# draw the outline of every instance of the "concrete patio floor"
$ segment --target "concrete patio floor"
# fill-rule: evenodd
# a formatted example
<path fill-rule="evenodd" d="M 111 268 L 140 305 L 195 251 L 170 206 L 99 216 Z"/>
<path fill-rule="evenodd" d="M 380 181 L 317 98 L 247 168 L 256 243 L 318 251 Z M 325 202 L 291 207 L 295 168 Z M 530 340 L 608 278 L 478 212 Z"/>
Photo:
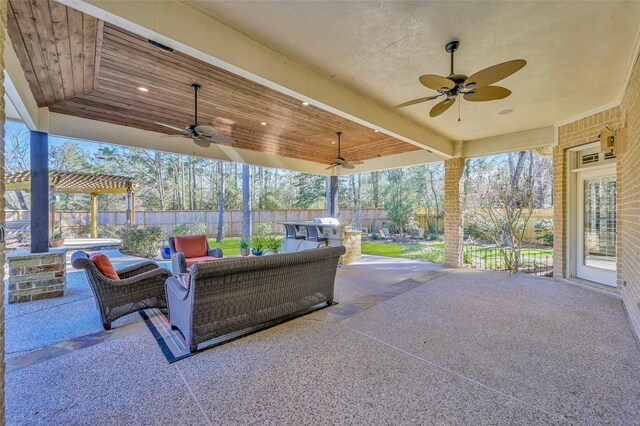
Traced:
<path fill-rule="evenodd" d="M 620 299 L 543 278 L 473 270 L 450 270 L 429 263 L 365 256 L 362 262 L 339 269 L 335 295 L 339 304 L 168 365 L 149 330 L 136 313 L 115 322 L 113 331 L 103 333 L 92 296 L 81 272 L 69 271 L 69 291 L 63 298 L 6 306 L 7 388 L 6 392 L 7 424 L 244 424 L 248 423 L 305 424 L 639 424 L 640 414 L 640 350 L 630 328 Z M 91 343 L 82 348 L 60 342 L 93 334 Z M 113 252 L 118 266 L 136 261 Z"/>

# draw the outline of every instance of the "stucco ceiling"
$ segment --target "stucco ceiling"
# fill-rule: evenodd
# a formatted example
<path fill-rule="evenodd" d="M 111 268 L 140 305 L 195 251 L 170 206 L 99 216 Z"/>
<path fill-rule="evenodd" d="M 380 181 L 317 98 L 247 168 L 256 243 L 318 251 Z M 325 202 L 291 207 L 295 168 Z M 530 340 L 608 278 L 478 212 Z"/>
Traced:
<path fill-rule="evenodd" d="M 434 93 L 418 83 L 418 76 L 426 73 L 449 74 L 449 58 L 443 47 L 446 42 L 457 37 L 462 44 L 456 55 L 456 72 L 469 75 L 483 68 L 512 59 L 522 58 L 528 61 L 528 66 L 499 83 L 513 91 L 511 96 L 503 100 L 481 103 L 463 102 L 461 106 L 462 121 L 458 122 L 458 111 L 455 106 L 438 118 L 428 118 L 428 111 L 436 101 L 407 108 L 400 112 L 453 139 L 470 140 L 547 126 L 617 101 L 633 55 L 640 26 L 640 2 L 344 2 L 302 1 L 216 2 L 197 0 L 187 4 L 304 63 L 390 108 L 395 104 Z M 509 109 L 514 112 L 504 115 L 498 113 Z"/>

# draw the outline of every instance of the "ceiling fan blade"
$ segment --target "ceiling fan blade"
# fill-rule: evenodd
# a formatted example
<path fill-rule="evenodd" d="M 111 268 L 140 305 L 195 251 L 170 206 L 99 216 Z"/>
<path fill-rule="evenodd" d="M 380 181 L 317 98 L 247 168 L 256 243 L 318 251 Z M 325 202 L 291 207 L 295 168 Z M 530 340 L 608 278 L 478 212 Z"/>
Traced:
<path fill-rule="evenodd" d="M 355 169 L 355 166 L 349 163 L 344 163 L 346 164 L 342 164 L 341 168 L 342 167 L 346 169 Z"/>
<path fill-rule="evenodd" d="M 485 87 L 481 87 L 474 89 L 470 92 L 464 94 L 464 99 L 468 101 L 475 102 L 489 101 L 502 99 L 507 97 L 512 93 L 510 90 L 503 87 L 497 86 L 487 86 Z"/>
<path fill-rule="evenodd" d="M 443 95 L 444 94 L 440 94 L 438 95 L 420 98 L 410 101 L 396 105 L 395 108 L 401 108 L 417 104 L 431 100 L 435 99 Z"/>
<path fill-rule="evenodd" d="M 157 124 L 161 126 L 169 128 L 180 132 L 184 132 L 186 130 L 183 128 L 181 128 L 163 123 L 157 122 L 154 123 Z"/>
<path fill-rule="evenodd" d="M 210 143 L 207 139 L 199 138 L 193 138 L 193 140 L 195 143 L 197 145 L 201 147 L 206 148 L 210 146 L 211 142 Z"/>
<path fill-rule="evenodd" d="M 333 164 L 329 166 L 324 170 L 329 170 L 336 167 L 337 165 L 338 164 Z"/>
<path fill-rule="evenodd" d="M 161 138 L 190 138 L 190 136 L 186 133 L 178 135 L 163 135 L 159 137 Z"/>
<path fill-rule="evenodd" d="M 209 141 L 215 143 L 227 145 L 232 145 L 236 143 L 236 142 L 233 138 L 223 135 L 212 135 L 208 136 L 203 136 Z"/>
<path fill-rule="evenodd" d="M 436 117 L 442 114 L 454 104 L 456 98 L 448 98 L 443 101 L 435 105 L 430 111 L 430 117 Z"/>
<path fill-rule="evenodd" d="M 492 66 L 482 70 L 472 75 L 465 80 L 464 85 L 465 89 L 470 89 L 488 86 L 509 76 L 523 68 L 528 63 L 522 59 L 517 59 Z"/>
<path fill-rule="evenodd" d="M 419 77 L 419 81 L 425 86 L 432 89 L 440 91 L 441 90 L 447 90 L 451 89 L 455 87 L 455 83 L 445 77 L 440 76 L 431 74 L 426 74 Z"/>

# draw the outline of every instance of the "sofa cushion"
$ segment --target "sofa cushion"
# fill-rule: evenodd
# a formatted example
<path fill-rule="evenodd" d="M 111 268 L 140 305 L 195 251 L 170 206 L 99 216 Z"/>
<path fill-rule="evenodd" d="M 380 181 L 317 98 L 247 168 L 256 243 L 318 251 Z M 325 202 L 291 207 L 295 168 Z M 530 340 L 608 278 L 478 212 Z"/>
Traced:
<path fill-rule="evenodd" d="M 222 260 L 222 258 L 215 257 L 209 256 L 201 256 L 203 257 L 188 258 L 184 259 L 186 260 L 187 269 L 188 268 L 195 264 L 199 264 L 202 263 L 215 261 Z"/>
<path fill-rule="evenodd" d="M 183 236 L 175 237 L 174 241 L 175 245 L 176 252 L 180 252 L 184 254 L 185 258 L 195 258 L 200 257 L 207 256 L 207 252 L 208 248 L 207 243 L 207 239 L 205 235 L 194 235 L 192 236 Z"/>
<path fill-rule="evenodd" d="M 108 257 L 102 253 L 98 252 L 90 255 L 89 258 L 95 265 L 100 272 L 107 278 L 114 280 L 120 280 L 120 279 Z"/>

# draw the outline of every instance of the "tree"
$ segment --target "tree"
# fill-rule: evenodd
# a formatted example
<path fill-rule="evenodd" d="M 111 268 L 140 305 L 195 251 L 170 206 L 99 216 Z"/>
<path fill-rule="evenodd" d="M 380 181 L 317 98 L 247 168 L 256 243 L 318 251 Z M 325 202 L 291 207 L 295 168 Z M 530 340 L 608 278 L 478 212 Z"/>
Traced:
<path fill-rule="evenodd" d="M 361 193 L 361 175 L 349 175 L 349 181 L 351 189 L 352 200 L 353 210 L 353 216 L 352 225 L 354 229 L 361 230 L 362 228 L 362 216 Z"/>
<path fill-rule="evenodd" d="M 518 159 L 514 162 L 512 156 L 508 157 L 508 169 L 504 168 L 482 175 L 475 185 L 476 201 L 481 213 L 474 218 L 476 225 L 494 240 L 501 255 L 505 269 L 513 273 L 517 272 L 521 264 L 521 254 L 524 231 L 533 211 L 534 205 L 534 160 L 532 152 L 523 152 L 518 153 Z M 527 159 L 529 163 L 525 171 Z"/>
<path fill-rule="evenodd" d="M 220 182 L 219 205 L 218 226 L 216 240 L 217 244 L 221 242 L 223 238 L 224 215 L 225 203 L 225 177 L 224 162 L 218 162 L 218 169 L 220 177 Z"/>
<path fill-rule="evenodd" d="M 407 181 L 404 177 L 405 172 L 404 169 L 395 169 L 387 171 L 388 185 L 385 192 L 388 200 L 385 204 L 385 208 L 389 211 L 389 218 L 395 225 L 398 229 L 398 233 L 403 233 L 407 226 L 415 216 L 415 190 L 409 187 Z"/>
<path fill-rule="evenodd" d="M 251 238 L 251 185 L 250 166 L 244 163 L 242 167 L 243 177 L 243 240 L 248 242 Z"/>

